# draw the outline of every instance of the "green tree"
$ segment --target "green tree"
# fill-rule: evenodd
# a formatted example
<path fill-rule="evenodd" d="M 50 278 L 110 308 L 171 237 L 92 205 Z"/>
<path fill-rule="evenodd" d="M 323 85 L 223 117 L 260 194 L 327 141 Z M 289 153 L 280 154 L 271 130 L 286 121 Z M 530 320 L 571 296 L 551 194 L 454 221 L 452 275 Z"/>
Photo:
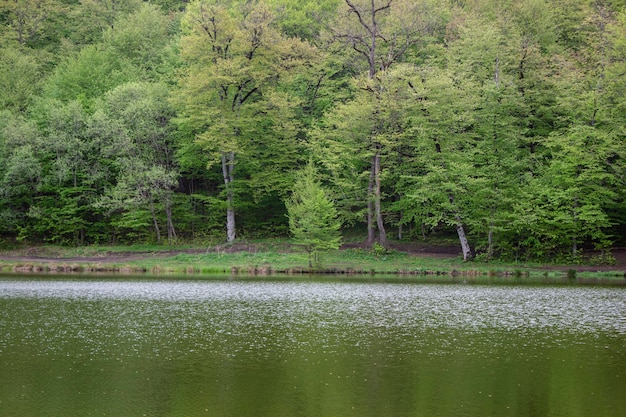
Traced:
<path fill-rule="evenodd" d="M 324 29 L 324 25 L 335 16 L 339 5 L 344 0 L 309 0 L 296 2 L 288 0 L 267 0 L 268 5 L 272 6 L 281 30 L 286 36 L 295 37 L 312 41 L 319 40 Z"/>
<path fill-rule="evenodd" d="M 280 84 L 300 68 L 303 61 L 312 59 L 313 51 L 309 45 L 298 40 L 284 38 L 273 26 L 273 17 L 268 7 L 262 2 L 251 2 L 244 5 L 226 5 L 212 1 L 197 1 L 190 5 L 183 21 L 182 55 L 185 67 L 179 83 L 181 88 L 177 101 L 182 111 L 181 123 L 191 127 L 201 147 L 211 155 L 208 161 L 220 163 L 225 193 L 227 242 L 233 242 L 236 236 L 235 218 L 236 194 L 235 170 L 240 158 L 255 149 L 255 144 L 262 143 L 259 133 L 259 126 L 264 124 L 270 115 L 278 115 L 282 112 L 289 112 L 289 108 L 279 107 L 283 103 L 288 104 L 289 100 L 279 99 Z M 276 129 L 289 128 L 284 122 L 272 123 Z"/>
<path fill-rule="evenodd" d="M 101 170 L 102 163 L 98 141 L 89 135 L 89 117 L 81 102 L 75 100 L 65 103 L 52 99 L 40 99 L 32 109 L 32 117 L 38 124 L 42 134 L 42 138 L 38 146 L 37 157 L 43 168 L 41 184 L 36 202 L 29 212 L 34 221 L 34 232 L 48 241 L 57 243 L 78 245 L 83 243 L 88 239 L 93 239 L 102 232 L 94 230 L 100 225 L 97 212 L 92 205 L 98 197 L 99 190 L 106 184 L 107 174 Z"/>
<path fill-rule="evenodd" d="M 16 48 L 5 48 L 0 50 L 0 91 L 2 91 L 2 95 L 0 95 L 0 109 L 8 109 L 15 112 L 24 112 L 32 102 L 35 95 L 39 89 L 42 74 L 39 63 L 31 56 Z"/>
<path fill-rule="evenodd" d="M 474 110 L 476 106 L 475 84 L 468 80 L 456 80 L 451 71 L 434 68 L 424 69 L 410 81 L 414 91 L 414 104 L 408 114 L 408 125 L 406 133 L 413 138 L 413 168 L 406 171 L 403 187 L 405 196 L 410 200 L 406 215 L 419 223 L 435 227 L 440 225 L 453 226 L 458 236 L 464 260 L 469 260 L 473 255 L 468 239 L 466 228 L 470 213 L 470 199 L 474 191 L 481 187 L 481 182 L 475 168 L 473 158 L 475 150 L 473 140 Z"/>
<path fill-rule="evenodd" d="M 317 173 L 313 163 L 309 162 L 297 175 L 292 194 L 286 202 L 290 228 L 295 244 L 303 247 L 309 256 L 309 267 L 321 267 L 321 253 L 338 249 L 341 243 L 341 236 L 339 231 L 341 224 L 337 219 L 337 213 L 332 202 L 317 177 Z"/>
<path fill-rule="evenodd" d="M 368 144 L 369 151 L 370 174 L 368 184 L 367 213 L 368 244 L 373 244 L 378 230 L 378 243 L 384 246 L 388 245 L 382 207 L 382 158 L 386 150 L 383 138 L 389 134 L 385 129 L 386 122 L 376 113 L 383 108 L 384 87 L 380 81 L 395 63 L 402 61 L 421 43 L 435 32 L 438 25 L 428 2 L 417 2 L 401 0 L 368 1 L 362 0 L 345 0 L 345 6 L 339 11 L 337 20 L 330 28 L 332 38 L 356 53 L 361 62 L 365 62 L 364 70 L 367 80 L 363 85 L 363 89 L 370 93 L 370 99 L 373 103 L 372 130 L 362 132 L 363 142 Z"/>
<path fill-rule="evenodd" d="M 0 196 L 0 233 L 6 233 L 13 236 L 30 237 L 30 220 L 28 215 L 35 202 L 41 184 L 42 174 L 42 166 L 36 154 L 40 141 L 40 131 L 32 121 L 25 120 L 22 115 L 15 115 L 6 111 L 0 113 Z"/>
<path fill-rule="evenodd" d="M 528 239 L 532 243 L 540 241 L 541 255 L 558 255 L 569 253 L 573 259 L 577 258 L 582 247 L 593 244 L 597 248 L 605 248 L 610 244 L 609 229 L 616 220 L 608 213 L 618 207 L 623 188 L 624 133 L 622 120 L 624 116 L 622 77 L 616 74 L 624 71 L 624 52 L 623 48 L 624 22 L 605 4 L 598 2 L 593 6 L 593 13 L 587 16 L 586 29 L 580 36 L 587 47 L 582 51 L 571 51 L 569 56 L 563 57 L 569 70 L 561 72 L 556 79 L 560 94 L 556 96 L 555 108 L 561 116 L 559 127 L 544 140 L 545 148 L 545 162 L 535 176 L 530 178 L 524 193 L 535 192 L 524 199 L 534 206 L 535 222 L 530 223 Z"/>
<path fill-rule="evenodd" d="M 102 151 L 104 156 L 111 160 L 111 164 L 116 174 L 116 180 L 100 200 L 97 205 L 122 218 L 117 223 L 125 230 L 149 226 L 153 227 L 157 242 L 161 242 L 161 229 L 158 212 L 164 213 L 168 241 L 173 242 L 177 236 L 174 224 L 173 213 L 174 191 L 178 185 L 178 172 L 174 158 L 173 139 L 174 126 L 171 122 L 174 112 L 169 101 L 167 88 L 163 84 L 141 83 L 128 83 L 119 86 L 105 95 L 94 116 L 102 119 L 97 123 L 103 127 L 107 139 Z"/>
<path fill-rule="evenodd" d="M 472 238 L 476 243 L 476 251 L 484 251 L 488 259 L 492 258 L 497 249 L 501 253 L 507 250 L 511 236 L 509 225 L 513 223 L 512 213 L 519 191 L 521 178 L 528 162 L 524 151 L 526 144 L 523 134 L 525 130 L 520 129 L 519 115 L 524 113 L 523 96 L 517 85 L 519 77 L 517 65 L 517 45 L 511 43 L 499 22 L 484 15 L 480 16 L 467 12 L 462 12 L 455 16 L 455 24 L 448 34 L 448 46 L 445 57 L 452 79 L 461 84 L 465 94 L 460 97 L 469 97 L 462 110 L 457 108 L 453 113 L 461 111 L 469 117 L 465 128 L 467 140 L 461 150 L 464 161 L 473 168 L 468 173 L 475 183 L 470 193 L 466 194 L 467 208 L 464 221 Z"/>
<path fill-rule="evenodd" d="M 72 43 L 79 46 L 93 45 L 101 41 L 103 34 L 115 26 L 116 20 L 139 9 L 143 2 L 140 0 L 81 0 L 79 5 L 73 8 L 70 14 L 71 20 L 74 24 L 67 36 Z M 156 32 L 162 28 L 155 28 Z"/>
<path fill-rule="evenodd" d="M 91 45 L 84 48 L 78 53 L 67 58 L 60 63 L 45 83 L 44 92 L 46 96 L 65 102 L 77 99 L 81 101 L 86 108 L 91 108 L 96 100 L 108 91 L 121 84 L 134 80 L 138 78 L 137 70 L 132 67 L 128 61 L 124 60 L 110 49 L 102 45 Z"/>
<path fill-rule="evenodd" d="M 17 42 L 21 46 L 32 45 L 40 38 L 50 34 L 45 30 L 48 23 L 54 15 L 62 13 L 62 8 L 60 2 L 53 0 L 14 0 L 0 2 L 0 19 L 5 20 L 5 25 L 1 26 L 0 34 L 9 39 Z"/>
<path fill-rule="evenodd" d="M 139 78 L 143 80 L 157 80 L 173 76 L 176 58 L 170 33 L 173 27 L 172 18 L 167 16 L 156 6 L 144 3 L 134 12 L 121 15 L 117 18 L 114 25 L 106 30 L 103 35 L 102 44 L 109 48 L 117 59 L 124 59 L 139 71 Z"/>

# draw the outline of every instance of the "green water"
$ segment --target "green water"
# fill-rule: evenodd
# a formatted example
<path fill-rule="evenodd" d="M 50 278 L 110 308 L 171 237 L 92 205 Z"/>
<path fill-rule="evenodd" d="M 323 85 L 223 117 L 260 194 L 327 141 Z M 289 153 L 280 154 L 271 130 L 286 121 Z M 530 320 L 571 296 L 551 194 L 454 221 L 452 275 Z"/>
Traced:
<path fill-rule="evenodd" d="M 0 416 L 235 416 L 239 417 L 460 416 L 623 416 L 626 408 L 626 290 L 622 288 L 440 285 L 386 283 L 230 281 L 226 280 L 167 281 L 86 279 L 23 279 L 6 277 L 0 280 Z"/>

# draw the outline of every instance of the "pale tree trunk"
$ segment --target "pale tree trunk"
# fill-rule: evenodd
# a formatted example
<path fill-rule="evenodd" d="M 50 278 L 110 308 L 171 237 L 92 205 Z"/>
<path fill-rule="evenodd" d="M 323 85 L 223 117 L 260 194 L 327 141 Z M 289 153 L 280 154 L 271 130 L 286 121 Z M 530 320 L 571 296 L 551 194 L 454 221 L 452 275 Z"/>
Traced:
<path fill-rule="evenodd" d="M 463 258 L 464 261 L 467 261 L 471 259 L 471 250 L 466 236 L 464 230 L 463 225 L 459 216 L 456 216 L 456 222 L 457 220 L 456 226 L 457 232 L 461 246 L 462 250 Z"/>
<path fill-rule="evenodd" d="M 232 184 L 234 180 L 234 160 L 235 156 L 234 152 L 226 152 L 222 154 L 222 167 L 223 175 L 227 196 L 227 242 L 230 243 L 234 242 L 236 236 L 235 231 L 235 222 L 234 199 L 234 193 L 232 188 Z"/>
<path fill-rule="evenodd" d="M 466 236 L 462 220 L 459 214 L 456 212 L 455 217 L 456 229 L 461 247 L 464 261 L 467 261 L 471 259 L 471 249 Z M 449 198 L 451 203 L 454 205 L 454 196 L 450 194 Z"/>
<path fill-rule="evenodd" d="M 493 221 L 490 222 L 490 223 L 488 235 L 488 252 L 487 257 L 488 255 L 488 260 L 491 260 L 493 256 L 494 251 L 493 244 Z"/>
<path fill-rule="evenodd" d="M 373 199 L 375 179 L 375 174 L 374 169 L 371 169 L 369 179 L 368 189 L 367 196 L 367 231 L 368 229 L 367 245 L 370 246 L 374 244 L 375 238 L 374 215 L 374 206 Z M 374 162 L 372 160 L 372 167 L 374 166 Z"/>
<path fill-rule="evenodd" d="M 381 180 L 380 176 L 381 166 L 380 168 L 381 160 L 380 154 L 378 151 L 374 157 L 374 165 L 375 189 L 374 195 L 375 199 L 374 201 L 376 221 L 379 234 L 379 244 L 386 248 L 387 246 L 387 241 L 386 232 L 382 216 L 381 203 Z"/>
<path fill-rule="evenodd" d="M 575 226 L 574 230 L 574 233 L 572 237 L 572 257 L 576 257 L 578 253 L 577 243 L 576 228 Z M 578 199 L 576 196 L 573 201 L 572 213 L 573 219 L 575 225 L 578 223 L 578 217 L 577 213 L 578 203 Z"/>

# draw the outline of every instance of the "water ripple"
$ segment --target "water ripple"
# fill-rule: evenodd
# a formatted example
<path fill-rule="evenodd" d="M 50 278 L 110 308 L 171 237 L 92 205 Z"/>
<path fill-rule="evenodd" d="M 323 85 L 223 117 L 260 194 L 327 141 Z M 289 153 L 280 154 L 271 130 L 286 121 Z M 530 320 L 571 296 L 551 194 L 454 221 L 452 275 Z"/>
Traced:
<path fill-rule="evenodd" d="M 481 334 L 493 347 L 504 342 L 496 334 L 508 333 L 520 336 L 513 343 L 524 344 L 524 334 L 544 334 L 550 336 L 550 343 L 559 343 L 559 335 L 578 334 L 623 337 L 626 333 L 626 291 L 620 288 L 560 287 L 505 287 L 408 284 L 319 282 L 205 281 L 48 281 L 0 280 L 0 328 L 5 336 L 0 341 L 0 352 L 16 346 L 25 347 L 47 354 L 71 351 L 75 355 L 159 356 L 172 357 L 210 351 L 226 357 L 252 351 L 279 350 L 287 354 L 295 350 L 328 351 L 343 346 L 356 346 L 366 351 L 392 343 L 407 351 L 429 350 L 426 340 L 436 340 L 437 350 L 445 351 L 459 348 L 458 341 L 464 334 Z"/>

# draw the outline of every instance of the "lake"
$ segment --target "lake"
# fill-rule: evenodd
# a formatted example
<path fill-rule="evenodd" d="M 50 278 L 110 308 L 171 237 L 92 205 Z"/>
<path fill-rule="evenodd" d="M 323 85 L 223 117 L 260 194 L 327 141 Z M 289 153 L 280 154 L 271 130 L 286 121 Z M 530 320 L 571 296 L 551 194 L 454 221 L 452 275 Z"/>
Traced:
<path fill-rule="evenodd" d="M 293 279 L 166 279 L 75 277 L 28 278 L 7 276 L 0 278 L 0 416 L 118 416 L 322 417 L 551 416 L 623 416 L 626 411 L 626 290 L 622 287 L 430 284 Z"/>

